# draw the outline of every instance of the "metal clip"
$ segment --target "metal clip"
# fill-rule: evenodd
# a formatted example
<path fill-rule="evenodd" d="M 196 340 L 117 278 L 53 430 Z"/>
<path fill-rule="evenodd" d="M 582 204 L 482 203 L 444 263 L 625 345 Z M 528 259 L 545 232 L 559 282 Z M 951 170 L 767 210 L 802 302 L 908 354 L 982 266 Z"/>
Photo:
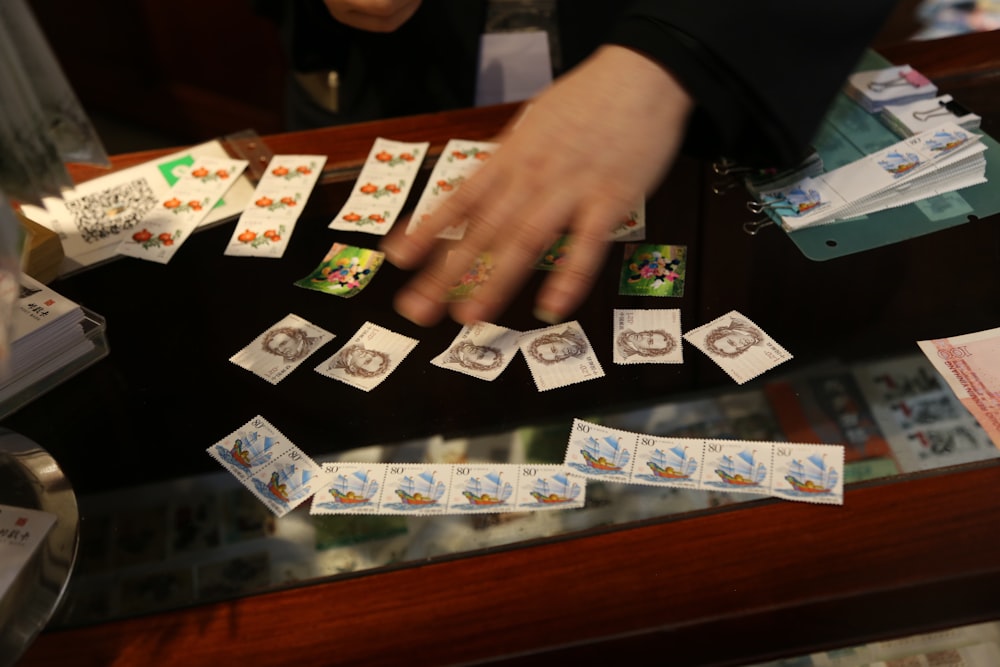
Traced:
<path fill-rule="evenodd" d="M 744 232 L 751 236 L 755 236 L 764 228 L 775 224 L 775 222 L 769 218 L 765 218 L 763 219 L 744 222 L 742 226 Z"/>

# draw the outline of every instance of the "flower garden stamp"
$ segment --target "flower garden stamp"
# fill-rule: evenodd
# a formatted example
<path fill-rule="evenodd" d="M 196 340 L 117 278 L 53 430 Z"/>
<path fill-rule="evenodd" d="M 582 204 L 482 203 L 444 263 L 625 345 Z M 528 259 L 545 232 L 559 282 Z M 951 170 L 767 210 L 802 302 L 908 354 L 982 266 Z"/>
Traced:
<path fill-rule="evenodd" d="M 298 366 L 317 349 L 336 336 L 294 314 L 289 314 L 256 338 L 242 350 L 234 355 L 229 360 L 273 384 L 277 383 Z"/>
<path fill-rule="evenodd" d="M 449 347 L 441 354 L 431 360 L 431 364 L 441 368 L 452 370 L 487 381 L 492 381 L 504 371 L 518 351 L 518 338 L 521 333 L 491 323 L 480 322 L 464 327 Z"/>
<path fill-rule="evenodd" d="M 523 333 L 519 338 L 519 346 L 526 359 L 538 390 L 544 391 L 602 377 L 605 375 L 594 351 L 578 322 L 574 321 Z"/>
<path fill-rule="evenodd" d="M 683 362 L 681 339 L 680 309 L 638 310 L 615 309 L 613 313 L 613 361 L 617 364 L 662 363 L 678 364 Z"/>
<path fill-rule="evenodd" d="M 310 274 L 295 282 L 296 286 L 348 298 L 357 295 L 369 283 L 384 261 L 383 252 L 338 243 L 334 243 L 321 262 Z"/>
<path fill-rule="evenodd" d="M 684 334 L 684 338 L 703 352 L 739 384 L 743 384 L 764 372 L 792 358 L 793 356 L 772 339 L 748 318 L 734 310 L 721 317 Z"/>
<path fill-rule="evenodd" d="M 417 344 L 416 340 L 391 331 L 367 321 L 352 338 L 338 352 L 315 368 L 316 372 L 364 391 L 370 391 L 384 380 L 402 361 Z"/>
<path fill-rule="evenodd" d="M 625 248 L 625 255 L 620 279 L 619 294 L 626 295 L 655 296 L 683 296 L 686 277 L 687 259 L 687 246 L 664 245 L 643 243 L 626 243 Z"/>

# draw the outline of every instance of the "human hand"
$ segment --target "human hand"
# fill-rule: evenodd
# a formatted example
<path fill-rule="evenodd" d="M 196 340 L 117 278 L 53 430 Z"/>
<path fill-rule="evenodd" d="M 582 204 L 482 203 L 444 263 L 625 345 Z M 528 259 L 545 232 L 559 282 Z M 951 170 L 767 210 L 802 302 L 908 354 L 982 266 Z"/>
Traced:
<path fill-rule="evenodd" d="M 425 267 L 396 295 L 395 308 L 403 316 L 420 325 L 433 325 L 446 313 L 446 293 L 483 252 L 489 250 L 494 268 L 489 280 L 475 291 L 470 299 L 451 305 L 451 316 L 460 323 L 491 320 L 501 312 L 527 278 L 536 260 L 562 233 L 570 233 L 570 247 L 563 264 L 546 278 L 536 300 L 535 316 L 551 324 L 565 319 L 587 296 L 609 244 L 609 234 L 635 202 L 657 186 L 678 152 L 693 100 L 667 70 L 641 54 L 619 46 L 605 46 L 535 99 L 526 113 L 506 127 L 498 139 L 501 145 L 491 158 L 410 235 L 399 226 L 381 243 L 388 260 L 402 269 Z M 440 229 L 469 220 L 464 239 L 450 247 L 435 238 Z"/>
<path fill-rule="evenodd" d="M 331 15 L 338 21 L 346 25 L 363 30 L 374 32 L 393 32 L 406 22 L 411 17 L 421 4 L 421 0 L 324 0 Z"/>

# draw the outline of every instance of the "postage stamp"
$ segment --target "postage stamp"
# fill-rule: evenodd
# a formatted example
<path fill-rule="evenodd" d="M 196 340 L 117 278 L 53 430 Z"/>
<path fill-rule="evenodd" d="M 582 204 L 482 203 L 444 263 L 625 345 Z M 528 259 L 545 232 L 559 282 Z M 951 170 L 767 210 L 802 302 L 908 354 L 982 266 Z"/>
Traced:
<path fill-rule="evenodd" d="M 602 377 L 605 375 L 594 351 L 577 320 L 566 323 L 523 333 L 519 338 L 519 346 L 527 361 L 536 385 L 540 392 Z"/>
<path fill-rule="evenodd" d="M 619 294 L 626 295 L 655 296 L 683 296 L 686 277 L 687 259 L 687 246 L 640 243 L 626 243 L 625 253 L 620 280 Z"/>
<path fill-rule="evenodd" d="M 617 309 L 613 310 L 613 361 L 617 364 L 660 363 L 678 364 L 683 362 L 681 338 L 681 318 L 679 309 L 638 310 Z"/>
<path fill-rule="evenodd" d="M 487 381 L 492 381 L 504 371 L 518 351 L 518 338 L 521 333 L 491 323 L 480 322 L 470 325 L 465 325 L 453 342 L 444 352 L 431 360 L 432 365 L 466 374 Z"/>
<path fill-rule="evenodd" d="M 346 298 L 350 298 L 361 292 L 374 276 L 384 261 L 384 254 L 379 251 L 334 243 L 318 266 L 308 275 L 294 283 L 294 285 Z"/>
<path fill-rule="evenodd" d="M 276 384 L 296 368 L 309 356 L 324 344 L 333 339 L 334 335 L 294 314 L 289 314 L 256 338 L 256 339 L 228 360 L 268 381 L 272 384 Z"/>
<path fill-rule="evenodd" d="M 696 346 L 718 365 L 739 384 L 743 384 L 770 369 L 792 358 L 793 356 L 772 339 L 748 318 L 734 310 L 712 321 L 684 334 L 684 339 Z"/>
<path fill-rule="evenodd" d="M 315 368 L 316 372 L 364 391 L 370 391 L 383 381 L 402 361 L 417 344 L 417 340 L 391 331 L 367 321 L 350 340 L 338 352 Z"/>
<path fill-rule="evenodd" d="M 291 511 L 313 495 L 320 488 L 326 485 L 326 478 L 320 466 L 296 447 L 292 446 L 276 456 L 248 479 L 243 482 L 274 514 L 280 517 Z"/>

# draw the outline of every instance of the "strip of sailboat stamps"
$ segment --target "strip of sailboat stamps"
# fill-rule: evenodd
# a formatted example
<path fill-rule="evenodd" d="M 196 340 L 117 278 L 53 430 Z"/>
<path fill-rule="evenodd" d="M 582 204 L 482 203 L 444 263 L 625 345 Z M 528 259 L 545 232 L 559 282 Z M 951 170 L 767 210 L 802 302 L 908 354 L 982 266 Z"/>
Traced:
<path fill-rule="evenodd" d="M 328 484 L 315 494 L 310 514 L 364 514 L 433 516 L 437 515 L 493 513 L 582 508 L 585 502 L 586 479 L 558 464 L 498 464 L 474 463 L 450 464 L 361 463 L 332 462 L 322 464 Z"/>
<path fill-rule="evenodd" d="M 838 445 L 663 437 L 623 431 L 576 419 L 572 426 L 564 462 L 567 467 L 591 480 L 706 490 L 720 490 L 776 497 L 788 500 L 825 504 L 843 505 L 844 448 Z"/>
<path fill-rule="evenodd" d="M 236 431 L 207 449 L 207 453 L 242 483 L 278 517 L 283 516 L 301 504 L 327 483 L 325 473 L 321 467 L 291 442 L 263 417 L 258 415 Z"/>

